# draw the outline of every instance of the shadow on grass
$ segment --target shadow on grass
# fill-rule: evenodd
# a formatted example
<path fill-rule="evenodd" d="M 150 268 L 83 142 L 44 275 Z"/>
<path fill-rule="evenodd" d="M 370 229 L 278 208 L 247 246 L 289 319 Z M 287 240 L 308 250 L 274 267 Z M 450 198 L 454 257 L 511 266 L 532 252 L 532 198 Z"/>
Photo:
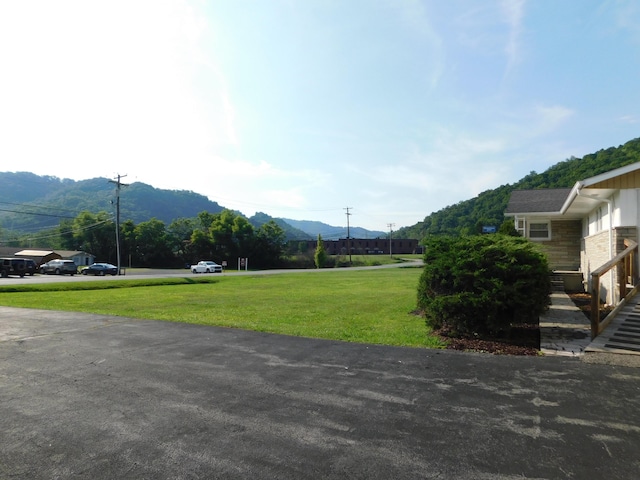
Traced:
<path fill-rule="evenodd" d="M 208 278 L 179 277 L 177 278 L 167 278 L 124 280 L 108 280 L 97 282 L 73 282 L 46 284 L 28 285 L 23 284 L 7 286 L 0 286 L 0 293 L 8 293 L 70 291 L 104 290 L 108 289 L 127 288 L 158 286 L 173 286 L 178 285 L 211 284 L 218 283 L 220 279 Z"/>

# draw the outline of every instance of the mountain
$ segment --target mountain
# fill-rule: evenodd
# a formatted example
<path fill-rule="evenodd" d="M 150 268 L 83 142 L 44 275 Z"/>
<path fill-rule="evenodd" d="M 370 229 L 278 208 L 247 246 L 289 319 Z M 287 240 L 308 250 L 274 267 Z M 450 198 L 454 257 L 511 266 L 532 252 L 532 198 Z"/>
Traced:
<path fill-rule="evenodd" d="M 611 147 L 580 158 L 573 157 L 551 167 L 542 173 L 532 172 L 514 184 L 508 184 L 480 193 L 477 197 L 449 206 L 429 215 L 421 222 L 394 232 L 396 238 L 421 239 L 429 235 L 456 235 L 480 232 L 483 225 L 500 226 L 504 220 L 504 211 L 512 191 L 518 189 L 552 188 L 571 187 L 578 181 L 633 163 L 640 161 L 640 137 L 617 147 Z M 26 172 L 0 172 L 0 230 L 26 234 L 57 227 L 62 219 L 73 219 L 82 211 L 98 212 L 103 211 L 115 213 L 116 189 L 112 180 L 101 178 L 77 181 L 49 176 L 40 176 Z M 201 212 L 219 213 L 225 208 L 204 196 L 191 191 L 157 189 L 144 183 L 136 182 L 122 187 L 120 198 L 121 221 L 132 220 L 135 224 L 155 218 L 168 225 L 174 220 L 181 218 L 194 218 Z M 319 233 L 326 240 L 347 238 L 346 226 L 332 226 L 319 222 L 270 217 L 264 213 L 258 213 L 248 220 L 257 227 L 273 219 L 284 230 L 288 240 L 314 240 Z M 350 227 L 349 236 L 353 238 L 386 238 L 388 233 L 380 231 L 371 231 L 357 227 Z"/>
<path fill-rule="evenodd" d="M 103 211 L 115 213 L 116 196 L 114 183 L 104 178 L 95 178 L 81 181 L 77 181 L 49 176 L 40 176 L 25 172 L 2 172 L 0 176 L 0 225 L 5 229 L 30 232 L 57 226 L 62 218 L 74 218 L 82 211 L 98 212 Z M 198 213 L 205 210 L 215 214 L 221 212 L 223 207 L 204 196 L 190 191 L 177 191 L 156 189 L 144 183 L 136 182 L 121 188 L 120 207 L 122 220 L 131 220 L 137 223 L 148 220 L 154 217 L 169 225 L 174 219 L 195 217 Z"/>
<path fill-rule="evenodd" d="M 447 207 L 429 215 L 422 221 L 413 226 L 398 229 L 397 236 L 403 238 L 422 239 L 429 235 L 456 235 L 480 232 L 483 225 L 500 226 L 504 220 L 504 212 L 512 191 L 518 189 L 559 188 L 572 187 L 576 182 L 626 165 L 640 161 L 640 137 L 617 147 L 607 148 L 580 158 L 572 157 L 551 167 L 544 172 L 539 174 L 533 171 L 515 184 L 508 184 L 481 193 L 476 197 Z"/>
<path fill-rule="evenodd" d="M 0 230 L 21 234 L 32 233 L 57 227 L 61 220 L 74 218 L 83 211 L 95 213 L 104 211 L 115 214 L 116 196 L 116 183 L 104 177 L 78 181 L 50 176 L 40 176 L 27 172 L 0 172 Z M 132 220 L 135 224 L 155 218 L 168 225 L 176 219 L 196 217 L 200 212 L 220 213 L 224 207 L 202 195 L 191 191 L 158 189 L 143 183 L 135 182 L 127 185 L 123 184 L 120 190 L 120 217 L 122 221 Z M 273 219 L 285 232 L 287 240 L 315 240 L 318 233 L 333 232 L 326 235 L 327 239 L 346 236 L 346 228 L 334 227 L 318 222 L 299 222 L 306 225 L 307 231 L 296 226 L 297 221 L 289 221 L 258 212 L 248 220 L 257 228 Z M 356 227 L 351 227 L 351 237 L 374 238 L 385 233 L 372 232 Z"/>
<path fill-rule="evenodd" d="M 274 221 L 278 226 L 284 230 L 287 240 L 313 240 L 315 238 L 287 223 L 284 219 L 278 218 L 274 218 L 262 212 L 257 212 L 254 216 L 250 217 L 249 221 L 253 226 L 258 228 L 270 221 Z"/>
<path fill-rule="evenodd" d="M 317 221 L 298 220 L 288 219 L 285 218 L 284 221 L 295 228 L 300 230 L 311 236 L 315 240 L 319 234 L 325 240 L 336 240 L 342 238 L 347 238 L 347 230 L 346 226 L 343 227 L 333 226 Z M 380 231 L 372 231 L 357 227 L 349 227 L 349 234 L 350 238 L 359 238 L 363 239 L 370 238 L 383 238 L 387 237 L 387 233 Z"/>

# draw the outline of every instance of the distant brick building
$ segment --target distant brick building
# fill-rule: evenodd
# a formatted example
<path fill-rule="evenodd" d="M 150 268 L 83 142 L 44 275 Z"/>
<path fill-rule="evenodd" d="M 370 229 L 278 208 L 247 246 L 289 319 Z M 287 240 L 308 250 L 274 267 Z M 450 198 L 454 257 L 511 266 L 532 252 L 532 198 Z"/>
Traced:
<path fill-rule="evenodd" d="M 330 255 L 348 255 L 351 248 L 351 254 L 360 254 L 364 255 L 371 254 L 411 254 L 422 253 L 422 248 L 419 244 L 419 241 L 414 239 L 386 239 L 382 238 L 372 239 L 358 239 L 356 238 L 334 240 L 323 240 L 325 251 Z M 307 241 L 307 248 L 315 250 L 317 246 L 317 241 Z"/>

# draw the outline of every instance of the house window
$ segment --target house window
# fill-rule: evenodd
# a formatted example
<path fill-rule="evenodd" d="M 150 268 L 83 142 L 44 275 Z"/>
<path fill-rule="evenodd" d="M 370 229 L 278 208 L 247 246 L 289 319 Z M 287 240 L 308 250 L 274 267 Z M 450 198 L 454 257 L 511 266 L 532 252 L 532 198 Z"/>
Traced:
<path fill-rule="evenodd" d="M 523 237 L 525 237 L 526 231 L 526 223 L 524 218 L 516 218 L 515 221 L 515 228 L 518 233 Z"/>
<path fill-rule="evenodd" d="M 601 207 L 597 209 L 596 214 L 596 232 L 599 232 L 603 230 L 603 211 L 602 207 Z"/>
<path fill-rule="evenodd" d="M 549 239 L 550 235 L 549 222 L 538 222 L 534 223 L 529 223 L 529 238 L 534 239 Z"/>

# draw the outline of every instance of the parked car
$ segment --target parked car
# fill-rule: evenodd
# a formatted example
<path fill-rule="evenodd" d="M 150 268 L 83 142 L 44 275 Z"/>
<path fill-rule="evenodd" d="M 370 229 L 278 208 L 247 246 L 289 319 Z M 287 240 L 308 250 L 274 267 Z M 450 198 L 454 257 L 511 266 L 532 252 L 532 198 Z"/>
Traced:
<path fill-rule="evenodd" d="M 191 270 L 193 274 L 202 273 L 222 273 L 222 266 L 212 261 L 200 261 L 195 265 L 191 265 Z"/>
<path fill-rule="evenodd" d="M 0 258 L 0 276 L 4 278 L 8 277 L 10 275 L 17 275 L 24 278 L 26 271 L 26 264 L 25 259 L 21 258 Z"/>
<path fill-rule="evenodd" d="M 54 259 L 40 266 L 40 274 L 48 274 L 52 273 L 57 275 L 66 274 L 75 275 L 77 272 L 77 267 L 74 261 L 70 260 Z"/>
<path fill-rule="evenodd" d="M 118 272 L 118 268 L 114 265 L 109 263 L 93 263 L 81 271 L 84 276 L 89 274 L 103 276 L 107 274 L 115 276 Z"/>
<path fill-rule="evenodd" d="M 32 275 L 38 271 L 37 265 L 36 264 L 34 260 L 30 259 L 25 259 L 25 273 L 32 276 Z"/>

